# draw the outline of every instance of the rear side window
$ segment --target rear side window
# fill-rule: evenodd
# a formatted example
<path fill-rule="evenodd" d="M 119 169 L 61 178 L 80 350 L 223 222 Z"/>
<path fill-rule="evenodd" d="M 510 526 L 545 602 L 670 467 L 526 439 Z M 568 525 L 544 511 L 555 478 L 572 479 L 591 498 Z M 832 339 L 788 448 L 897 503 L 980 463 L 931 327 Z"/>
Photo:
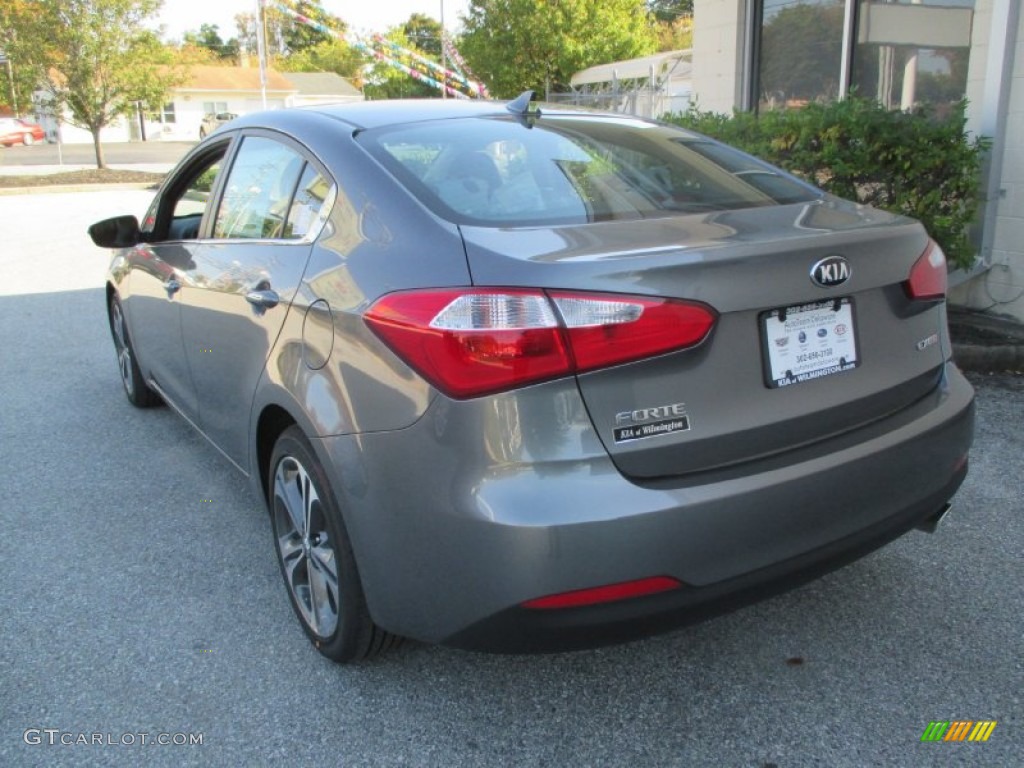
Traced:
<path fill-rule="evenodd" d="M 282 236 L 289 239 L 300 239 L 305 237 L 318 225 L 321 214 L 325 212 L 325 204 L 332 190 L 332 184 L 311 166 L 307 164 L 300 180 L 292 202 Z"/>
<path fill-rule="evenodd" d="M 416 196 L 440 215 L 457 222 L 487 226 L 536 225 L 642 218 L 803 202 L 819 198 L 821 193 L 768 165 L 739 152 L 678 129 L 626 118 L 555 116 L 548 114 L 528 125 L 513 118 L 475 118 L 426 122 L 366 131 L 358 139 Z"/>
<path fill-rule="evenodd" d="M 298 153 L 274 140 L 251 136 L 245 138 L 232 164 L 224 189 L 214 226 L 214 238 L 273 239 L 288 237 L 285 225 L 295 191 L 306 162 Z"/>

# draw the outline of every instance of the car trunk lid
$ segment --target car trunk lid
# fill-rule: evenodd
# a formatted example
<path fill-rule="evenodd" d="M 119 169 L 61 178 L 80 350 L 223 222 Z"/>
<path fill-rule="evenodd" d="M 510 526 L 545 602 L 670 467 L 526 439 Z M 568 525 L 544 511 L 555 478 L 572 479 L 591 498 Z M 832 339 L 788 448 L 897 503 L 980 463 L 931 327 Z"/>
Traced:
<path fill-rule="evenodd" d="M 625 293 L 701 301 L 720 313 L 711 335 L 695 348 L 582 374 L 576 378 L 595 428 L 622 473 L 637 479 L 670 477 L 732 465 L 802 446 L 880 419 L 916 401 L 936 386 L 945 349 L 941 302 L 913 302 L 902 289 L 912 266 L 929 242 L 922 226 L 907 219 L 830 198 L 813 202 L 641 220 L 604 222 L 570 226 L 517 228 L 461 227 L 475 285 Z M 773 377 L 770 347 L 786 345 L 791 356 L 829 349 L 849 349 L 855 366 L 781 387 Z M 837 255 L 846 261 L 851 274 L 840 284 L 824 288 L 811 281 L 812 266 Z M 796 328 L 786 331 L 778 310 L 805 321 L 806 342 Z"/>

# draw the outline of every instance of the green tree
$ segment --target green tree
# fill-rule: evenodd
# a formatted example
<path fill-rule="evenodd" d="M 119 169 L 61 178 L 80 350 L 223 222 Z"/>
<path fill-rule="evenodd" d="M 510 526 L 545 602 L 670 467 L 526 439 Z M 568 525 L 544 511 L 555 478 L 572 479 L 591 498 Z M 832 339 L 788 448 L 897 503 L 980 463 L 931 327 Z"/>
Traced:
<path fill-rule="evenodd" d="M 225 60 L 236 60 L 238 55 L 238 40 L 233 38 L 229 41 L 225 42 L 220 34 L 218 25 L 214 24 L 203 23 L 198 30 L 191 30 L 184 33 L 183 38 L 183 45 L 210 51 L 215 58 Z"/>
<path fill-rule="evenodd" d="M 276 59 L 297 53 L 335 39 L 333 35 L 300 22 L 269 4 L 265 11 L 267 58 Z M 283 5 L 337 33 L 344 34 L 348 26 L 341 18 L 326 11 L 321 3 L 313 0 L 275 0 Z M 237 42 L 241 48 L 252 54 L 258 50 L 255 13 L 243 13 L 235 16 L 238 33 Z"/>
<path fill-rule="evenodd" d="M 692 48 L 693 32 L 693 16 L 682 16 L 674 21 L 660 21 L 655 25 L 659 51 L 671 51 L 688 49 Z"/>
<path fill-rule="evenodd" d="M 415 79 L 387 62 L 376 60 L 367 73 L 364 89 L 365 97 L 370 100 L 406 98 L 420 98 L 441 97 L 441 91 L 435 87 Z M 385 38 L 404 48 L 413 48 L 412 43 L 405 36 L 402 25 L 389 30 Z M 397 59 L 402 58 L 384 49 L 385 54 Z M 437 79 L 437 73 L 431 72 L 429 76 Z"/>
<path fill-rule="evenodd" d="M 147 109 L 157 109 L 164 103 L 169 88 L 181 80 L 182 71 L 174 65 L 172 54 L 142 23 L 160 7 L 160 0 L 38 0 L 30 3 L 17 0 L 0 0 L 0 13 L 6 23 L 4 45 L 47 93 L 58 114 L 67 113 L 69 122 L 90 131 L 93 137 L 97 167 L 106 168 L 100 137 L 101 130 L 120 117 L 132 114 L 140 101 Z"/>
<path fill-rule="evenodd" d="M 400 26 L 406 39 L 413 48 L 435 60 L 440 61 L 442 48 L 441 40 L 442 30 L 440 22 L 429 16 L 419 13 L 413 13 L 405 23 Z"/>
<path fill-rule="evenodd" d="M 644 0 L 472 0 L 464 21 L 465 33 L 460 47 L 470 66 L 498 97 L 512 97 L 528 87 L 543 94 L 548 86 L 554 91 L 567 89 L 572 74 L 586 67 L 649 54 L 656 48 L 653 22 Z"/>
<path fill-rule="evenodd" d="M 361 81 L 361 71 L 367 62 L 367 57 L 341 40 L 332 39 L 277 60 L 276 65 L 281 71 L 302 72 L 334 72 L 350 80 Z"/>

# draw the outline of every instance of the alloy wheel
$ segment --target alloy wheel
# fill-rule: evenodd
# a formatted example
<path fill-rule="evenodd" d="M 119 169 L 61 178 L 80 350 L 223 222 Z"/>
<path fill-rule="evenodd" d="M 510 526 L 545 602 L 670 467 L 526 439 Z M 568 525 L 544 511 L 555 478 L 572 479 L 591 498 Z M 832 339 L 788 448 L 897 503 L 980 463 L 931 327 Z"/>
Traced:
<path fill-rule="evenodd" d="M 333 635 L 338 625 L 339 597 L 337 558 L 333 540 L 328 531 L 324 508 L 309 472 L 294 456 L 286 455 L 277 464 L 273 482 L 273 509 L 274 529 L 287 585 L 305 623 L 317 637 L 327 638 Z"/>
<path fill-rule="evenodd" d="M 131 350 L 127 340 L 127 336 L 123 314 L 120 305 L 117 301 L 112 301 L 111 306 L 111 322 L 114 334 L 115 345 L 119 368 L 122 380 L 129 396 L 134 395 L 134 386 L 132 374 L 132 365 Z"/>

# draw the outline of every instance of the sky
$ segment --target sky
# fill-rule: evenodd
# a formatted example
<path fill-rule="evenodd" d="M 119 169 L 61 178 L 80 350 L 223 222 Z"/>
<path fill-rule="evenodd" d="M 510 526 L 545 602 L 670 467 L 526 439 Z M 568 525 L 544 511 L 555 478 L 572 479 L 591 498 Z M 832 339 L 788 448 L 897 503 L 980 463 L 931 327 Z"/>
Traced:
<path fill-rule="evenodd" d="M 165 0 L 156 21 L 166 26 L 166 37 L 179 39 L 186 30 L 197 29 L 204 23 L 217 24 L 222 38 L 227 39 L 236 35 L 234 17 L 237 13 L 254 12 L 257 6 L 257 0 Z M 351 29 L 360 32 L 383 32 L 389 27 L 402 23 L 415 11 L 439 19 L 441 11 L 442 0 L 322 0 L 323 8 L 346 21 Z M 470 0 L 443 0 L 445 28 L 454 32 L 461 26 L 458 17 L 466 12 Z"/>

